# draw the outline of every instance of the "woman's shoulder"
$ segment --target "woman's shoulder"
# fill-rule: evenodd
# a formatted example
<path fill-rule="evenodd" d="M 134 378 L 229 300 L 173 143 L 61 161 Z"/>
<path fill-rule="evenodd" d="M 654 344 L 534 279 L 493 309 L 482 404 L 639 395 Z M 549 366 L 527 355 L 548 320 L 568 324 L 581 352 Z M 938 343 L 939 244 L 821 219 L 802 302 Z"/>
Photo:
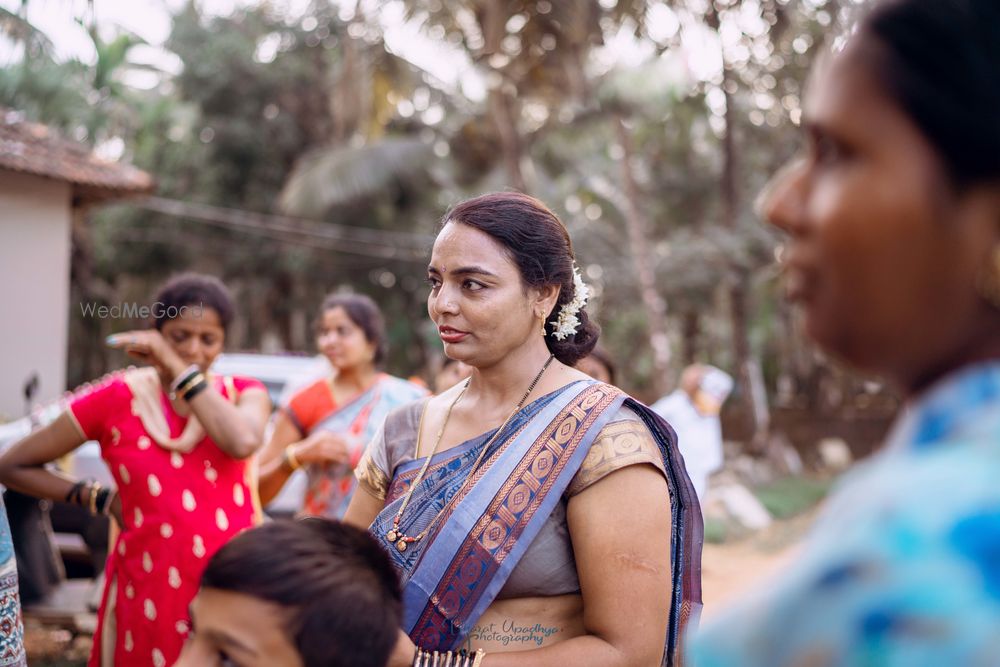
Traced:
<path fill-rule="evenodd" d="M 315 399 L 321 396 L 329 397 L 332 396 L 331 388 L 330 384 L 332 379 L 328 376 L 323 376 L 307 382 L 293 390 L 288 402 Z"/>
<path fill-rule="evenodd" d="M 419 426 L 420 419 L 427 405 L 434 397 L 426 395 L 422 397 L 395 408 L 388 412 L 384 424 L 386 439 L 393 438 L 415 436 Z"/>
<path fill-rule="evenodd" d="M 132 392 L 132 387 L 142 383 L 155 382 L 159 387 L 159 380 L 155 370 L 147 367 L 142 368 L 128 367 L 130 368 L 113 371 L 97 379 L 83 384 L 72 390 L 67 397 L 67 402 L 71 403 L 80 399 L 100 393 L 106 397 L 118 396 L 130 396 Z"/>
<path fill-rule="evenodd" d="M 327 377 L 321 377 L 307 383 L 293 390 L 290 396 L 284 403 L 283 407 L 296 413 L 300 418 L 325 409 L 327 410 L 335 406 L 335 402 L 331 386 L 331 379 Z"/>
<path fill-rule="evenodd" d="M 665 474 L 665 468 L 661 451 L 653 433 L 634 408 L 623 405 L 618 407 L 595 437 L 580 469 L 574 477 L 567 491 L 567 496 L 576 495 L 615 471 L 632 465 L 649 464 L 655 467 Z"/>

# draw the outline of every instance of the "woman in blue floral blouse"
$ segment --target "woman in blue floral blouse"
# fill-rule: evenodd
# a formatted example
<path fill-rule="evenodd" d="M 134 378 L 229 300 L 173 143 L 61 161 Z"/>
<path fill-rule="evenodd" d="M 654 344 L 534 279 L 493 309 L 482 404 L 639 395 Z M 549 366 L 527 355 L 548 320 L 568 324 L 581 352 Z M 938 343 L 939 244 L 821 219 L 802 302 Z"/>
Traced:
<path fill-rule="evenodd" d="M 777 177 L 762 203 L 766 217 L 789 237 L 784 255 L 787 293 L 801 307 L 806 332 L 827 350 L 859 368 L 884 375 L 904 392 L 907 404 L 882 453 L 853 470 L 841 483 L 797 561 L 777 579 L 689 639 L 688 662 L 698 667 L 870 666 L 933 667 L 1000 665 L 1000 116 L 1000 3 L 995 0 L 892 0 L 875 4 L 839 52 L 822 62 L 815 73 L 802 117 L 807 140 L 804 154 Z"/>

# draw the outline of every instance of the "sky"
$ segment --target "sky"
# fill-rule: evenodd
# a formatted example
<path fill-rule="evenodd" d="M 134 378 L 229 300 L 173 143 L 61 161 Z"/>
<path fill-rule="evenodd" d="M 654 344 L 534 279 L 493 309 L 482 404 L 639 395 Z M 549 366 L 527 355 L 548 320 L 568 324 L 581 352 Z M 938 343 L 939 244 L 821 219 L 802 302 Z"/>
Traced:
<path fill-rule="evenodd" d="M 397 1 L 381 2 L 377 14 L 383 26 L 385 42 L 392 51 L 419 66 L 450 86 L 459 86 L 472 99 L 480 99 L 486 94 L 483 84 L 464 54 L 427 38 L 417 26 L 404 21 L 402 3 Z M 180 65 L 174 56 L 156 47 L 163 44 L 169 35 L 171 14 L 180 10 L 188 0 L 94 0 L 93 9 L 98 27 L 107 31 L 116 26 L 137 34 L 154 48 L 134 50 L 135 60 L 154 64 L 169 72 L 175 72 Z M 87 0 L 29 0 L 27 19 L 53 40 L 57 58 L 78 58 L 84 62 L 92 62 L 94 57 L 89 38 L 77 20 L 91 18 Z M 199 0 L 198 5 L 206 15 L 228 15 L 238 7 L 259 4 L 260 0 Z M 291 14 L 299 13 L 309 4 L 309 0 L 272 0 L 271 6 L 280 11 L 286 10 Z M 19 57 L 8 44 L 0 44 L 0 66 L 7 65 Z M 332 0 L 333 6 L 341 6 L 341 17 L 346 20 L 352 16 L 354 2 L 344 3 Z M 0 0 L 0 7 L 15 12 L 19 11 L 20 0 Z M 375 6 L 376 0 L 363 0 L 364 5 Z M 143 80 L 129 82 L 141 86 Z"/>
<path fill-rule="evenodd" d="M 399 0 L 360 0 L 367 16 L 377 16 L 383 27 L 384 40 L 388 49 L 430 73 L 444 84 L 462 92 L 469 100 L 483 100 L 487 94 L 483 78 L 463 52 L 431 39 L 416 25 L 404 20 L 403 3 Z M 140 48 L 133 52 L 136 61 L 151 63 L 168 72 L 176 72 L 180 66 L 179 59 L 157 46 L 162 45 L 169 35 L 171 14 L 180 10 L 188 0 L 93 0 L 92 6 L 98 26 L 105 31 L 117 26 L 137 34 L 150 44 L 151 48 Z M 77 21 L 91 18 L 87 0 L 28 0 L 28 19 L 52 39 L 58 57 L 93 62 L 93 49 L 85 31 Z M 638 43 L 628 30 L 623 30 L 594 54 L 594 67 L 604 70 L 617 66 L 634 66 L 649 60 L 653 54 L 652 45 Z M 695 78 L 709 78 L 718 65 L 712 35 L 699 35 L 694 32 L 690 50 L 681 69 Z M 665 7 L 653 7 L 649 23 L 651 35 L 666 38 L 676 32 L 680 25 L 678 19 Z M 259 4 L 260 0 L 199 0 L 198 5 L 205 14 L 226 15 L 241 6 Z M 269 4 L 277 10 L 295 14 L 305 9 L 310 0 L 270 0 Z M 151 74 L 134 73 L 128 83 L 139 88 L 156 85 L 157 79 Z M 0 38 L 0 68 L 20 57 Z M 341 19 L 350 20 L 356 0 L 330 0 L 334 6 L 340 6 Z M 0 0 L 0 7 L 15 12 L 19 10 L 21 0 Z"/>

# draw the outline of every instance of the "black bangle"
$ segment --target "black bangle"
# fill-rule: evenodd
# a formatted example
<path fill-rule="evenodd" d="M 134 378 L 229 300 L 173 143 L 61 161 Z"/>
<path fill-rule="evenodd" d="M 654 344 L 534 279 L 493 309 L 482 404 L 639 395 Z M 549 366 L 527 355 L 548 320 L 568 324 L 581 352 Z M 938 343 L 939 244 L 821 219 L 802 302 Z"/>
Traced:
<path fill-rule="evenodd" d="M 112 495 L 112 489 L 103 487 L 96 492 L 96 502 L 95 504 L 98 514 L 107 515 L 110 503 L 109 500 Z"/>
<path fill-rule="evenodd" d="M 179 374 L 171 384 L 170 390 L 175 393 L 184 389 L 187 384 L 199 374 L 200 370 L 196 365 L 191 365 Z"/>
<path fill-rule="evenodd" d="M 186 402 L 190 402 L 193 398 L 203 391 L 208 388 L 208 382 L 202 379 L 183 393 L 183 398 Z"/>
<path fill-rule="evenodd" d="M 71 504 L 82 505 L 82 494 L 83 488 L 89 484 L 89 480 L 80 480 L 73 484 L 71 488 L 64 498 L 65 502 Z"/>

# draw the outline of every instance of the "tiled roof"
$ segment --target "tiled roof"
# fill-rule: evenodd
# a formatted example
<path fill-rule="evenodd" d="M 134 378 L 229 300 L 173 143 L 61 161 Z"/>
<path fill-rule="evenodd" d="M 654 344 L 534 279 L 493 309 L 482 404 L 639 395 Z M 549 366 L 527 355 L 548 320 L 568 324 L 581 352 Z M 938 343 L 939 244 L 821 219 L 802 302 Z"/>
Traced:
<path fill-rule="evenodd" d="M 73 203 L 90 202 L 150 193 L 155 183 L 149 174 L 132 166 L 99 158 L 89 147 L 66 138 L 47 126 L 25 121 L 21 113 L 0 107 L 0 170 L 8 170 L 60 180 L 73 184 Z"/>

